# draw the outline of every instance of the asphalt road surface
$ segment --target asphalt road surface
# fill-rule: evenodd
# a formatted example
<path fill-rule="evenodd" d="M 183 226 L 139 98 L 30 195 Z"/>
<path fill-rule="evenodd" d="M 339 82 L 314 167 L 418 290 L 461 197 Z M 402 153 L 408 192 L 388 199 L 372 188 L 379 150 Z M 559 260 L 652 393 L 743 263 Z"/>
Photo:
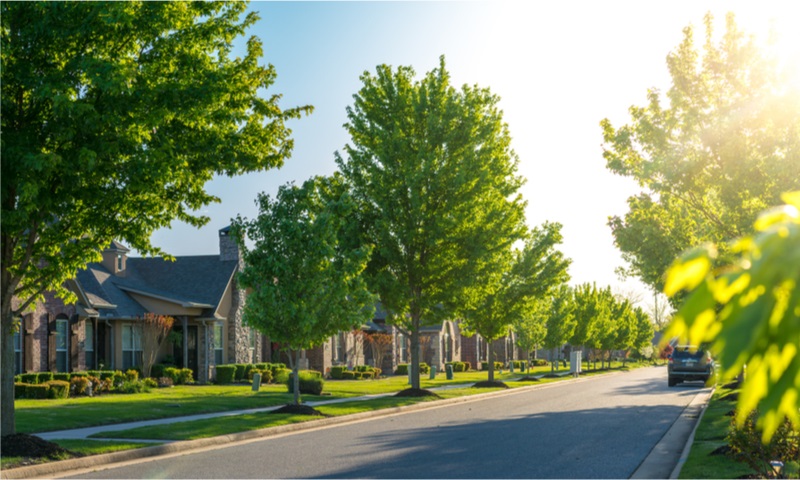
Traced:
<path fill-rule="evenodd" d="M 691 400 L 704 389 L 697 383 L 668 388 L 665 368 L 654 367 L 554 384 L 505 396 L 313 430 L 165 458 L 151 459 L 115 468 L 80 474 L 77 478 L 523 478 L 629 478 Z"/>

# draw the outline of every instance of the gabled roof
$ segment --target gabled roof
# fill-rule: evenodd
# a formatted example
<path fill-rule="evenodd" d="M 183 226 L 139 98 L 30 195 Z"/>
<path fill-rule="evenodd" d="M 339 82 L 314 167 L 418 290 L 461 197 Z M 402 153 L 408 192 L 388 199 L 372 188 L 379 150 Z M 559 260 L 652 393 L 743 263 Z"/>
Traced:
<path fill-rule="evenodd" d="M 101 316 L 110 315 L 114 317 L 134 317 L 143 316 L 147 311 L 142 305 L 135 301 L 130 294 L 142 295 L 179 304 L 184 307 L 204 309 L 203 315 L 212 315 L 217 308 L 239 264 L 236 260 L 220 261 L 219 255 L 177 257 L 173 263 L 160 257 L 150 258 L 127 258 L 125 276 L 115 276 L 99 263 L 92 263 L 84 270 L 79 272 L 77 280 L 92 305 L 86 306 L 102 309 Z"/>

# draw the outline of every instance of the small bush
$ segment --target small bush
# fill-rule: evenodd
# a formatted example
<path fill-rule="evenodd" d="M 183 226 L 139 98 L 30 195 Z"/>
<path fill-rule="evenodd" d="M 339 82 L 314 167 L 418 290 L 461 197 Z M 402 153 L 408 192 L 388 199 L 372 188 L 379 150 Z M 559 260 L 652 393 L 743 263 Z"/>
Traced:
<path fill-rule="evenodd" d="M 779 425 L 769 443 L 765 444 L 761 441 L 761 432 L 757 427 L 758 416 L 757 412 L 753 410 L 740 428 L 733 419 L 726 439 L 737 459 L 746 464 L 761 478 L 773 478 L 774 472 L 769 462 L 777 460 L 787 463 L 800 457 L 800 428 L 794 426 L 789 419 L 784 419 Z"/>
<path fill-rule="evenodd" d="M 88 377 L 81 377 L 75 376 L 70 381 L 71 385 L 70 389 L 72 395 L 78 396 L 87 394 L 88 385 L 90 381 Z"/>
<path fill-rule="evenodd" d="M 345 366 L 332 366 L 330 372 L 331 378 L 336 379 L 342 379 L 343 377 L 343 373 L 348 370 Z"/>
<path fill-rule="evenodd" d="M 255 368 L 263 371 L 264 370 L 268 370 L 270 365 L 269 363 L 256 363 L 255 366 Z"/>
<path fill-rule="evenodd" d="M 22 383 L 21 375 L 15 375 L 14 378 L 14 382 L 17 383 Z"/>
<path fill-rule="evenodd" d="M 324 381 L 321 376 L 321 372 L 311 371 L 299 371 L 299 389 L 301 394 L 306 394 L 319 395 L 322 393 L 324 385 Z M 294 393 L 293 384 L 293 374 L 290 374 L 286 384 L 289 393 Z"/>
<path fill-rule="evenodd" d="M 464 364 L 464 371 L 470 371 L 472 368 L 472 366 L 470 362 L 466 361 L 462 362 L 460 362 Z"/>
<path fill-rule="evenodd" d="M 22 374 L 20 375 L 21 379 L 21 382 L 27 384 L 37 384 L 38 382 L 38 374 L 36 373 L 25 373 L 27 374 Z"/>
<path fill-rule="evenodd" d="M 73 372 L 71 373 L 70 374 L 70 382 L 72 378 L 80 377 L 87 378 L 88 378 L 89 375 L 88 372 Z"/>
<path fill-rule="evenodd" d="M 544 359 L 535 359 L 531 361 L 533 367 L 534 366 L 546 366 L 548 365 L 548 361 Z"/>
<path fill-rule="evenodd" d="M 157 381 L 155 379 L 151 378 L 144 378 L 146 379 L 142 380 L 143 385 L 147 388 L 157 388 L 159 385 Z"/>
<path fill-rule="evenodd" d="M 179 376 L 179 372 L 180 370 L 176 367 L 166 367 L 164 370 L 164 376 L 168 377 L 172 379 L 174 384 L 178 384 L 177 380 Z"/>
<path fill-rule="evenodd" d="M 273 378 L 275 383 L 281 384 L 285 384 L 288 380 L 291 373 L 291 370 L 284 368 L 278 368 L 273 371 Z"/>
<path fill-rule="evenodd" d="M 351 380 L 355 379 L 355 372 L 349 371 L 343 371 L 342 374 L 342 379 L 345 380 Z"/>
<path fill-rule="evenodd" d="M 502 362 L 495 361 L 494 363 L 493 361 L 494 370 L 497 371 L 502 370 L 503 366 Z M 488 362 L 481 362 L 481 369 L 485 371 L 489 369 L 489 367 Z"/>
<path fill-rule="evenodd" d="M 70 381 L 70 374 L 68 373 L 53 373 L 53 380 L 63 381 L 68 382 Z"/>
<path fill-rule="evenodd" d="M 14 387 L 14 398 L 16 399 L 27 398 L 27 389 L 30 384 L 19 382 L 15 382 Z"/>
<path fill-rule="evenodd" d="M 189 368 L 183 368 L 179 369 L 176 383 L 181 385 L 185 385 L 189 384 L 194 383 L 193 375 L 193 371 Z"/>
<path fill-rule="evenodd" d="M 273 379 L 272 376 L 272 371 L 268 369 L 266 369 L 261 371 L 262 377 L 261 382 L 262 384 L 271 383 Z"/>
<path fill-rule="evenodd" d="M 135 369 L 128 369 L 125 373 L 125 375 L 126 381 L 130 382 L 134 382 L 138 381 L 139 377 L 139 371 Z"/>
<path fill-rule="evenodd" d="M 234 364 L 235 368 L 236 367 L 234 379 L 237 381 L 241 381 L 245 379 L 245 371 L 246 365 L 244 364 Z"/>
<path fill-rule="evenodd" d="M 454 362 L 453 361 L 452 366 L 454 372 L 464 372 L 465 370 L 465 366 L 463 362 Z"/>
<path fill-rule="evenodd" d="M 70 384 L 68 381 L 58 380 L 52 380 L 46 384 L 48 388 L 47 397 L 53 399 L 65 399 L 69 397 L 70 388 Z"/>
<path fill-rule="evenodd" d="M 89 376 L 89 380 L 92 384 L 93 394 L 107 393 L 111 391 L 112 385 L 112 378 L 108 378 L 104 380 L 97 377 Z"/>
<path fill-rule="evenodd" d="M 117 373 L 116 371 L 100 371 L 99 374 L 99 378 L 102 380 L 106 380 L 111 379 L 113 384 L 114 377 L 118 374 Z"/>
<path fill-rule="evenodd" d="M 174 383 L 171 377 L 159 377 L 157 381 L 157 386 L 160 388 L 173 387 Z"/>
<path fill-rule="evenodd" d="M 96 377 L 100 378 L 100 375 L 101 371 L 97 370 L 88 370 L 87 373 L 90 377 Z"/>
<path fill-rule="evenodd" d="M 119 370 L 117 370 L 113 372 L 112 380 L 112 384 L 115 388 L 116 387 L 120 386 L 127 381 L 128 381 L 126 374 Z"/>
<path fill-rule="evenodd" d="M 235 373 L 236 369 L 235 365 L 218 365 L 216 368 L 216 384 L 228 384 L 232 383 L 235 377 Z"/>
<path fill-rule="evenodd" d="M 116 387 L 115 392 L 123 394 L 131 394 L 138 393 L 149 392 L 149 388 L 142 382 L 137 380 L 135 381 L 128 381 L 126 380 L 120 385 Z"/>
<path fill-rule="evenodd" d="M 364 371 L 366 372 L 361 372 L 362 378 L 363 379 L 373 379 L 374 377 L 374 373 L 376 372 L 370 371 Z"/>
<path fill-rule="evenodd" d="M 48 396 L 49 386 L 45 384 L 29 384 L 26 389 L 26 398 L 37 399 L 46 399 Z"/>
<path fill-rule="evenodd" d="M 382 369 L 375 367 L 373 367 L 373 370 L 372 370 L 374 378 L 376 378 L 380 377 L 382 373 Z"/>
<path fill-rule="evenodd" d="M 396 375 L 408 375 L 409 368 L 409 364 L 398 364 L 397 368 L 395 372 Z"/>
<path fill-rule="evenodd" d="M 40 372 L 36 374 L 37 376 L 37 384 L 43 384 L 45 383 L 53 380 L 53 372 Z"/>
<path fill-rule="evenodd" d="M 424 362 L 421 362 L 419 365 L 419 370 L 420 374 L 427 374 L 430 372 L 430 368 L 428 364 Z"/>
<path fill-rule="evenodd" d="M 250 372 L 256 368 L 255 365 L 251 364 L 245 364 L 244 379 L 248 379 L 252 377 L 250 377 Z"/>

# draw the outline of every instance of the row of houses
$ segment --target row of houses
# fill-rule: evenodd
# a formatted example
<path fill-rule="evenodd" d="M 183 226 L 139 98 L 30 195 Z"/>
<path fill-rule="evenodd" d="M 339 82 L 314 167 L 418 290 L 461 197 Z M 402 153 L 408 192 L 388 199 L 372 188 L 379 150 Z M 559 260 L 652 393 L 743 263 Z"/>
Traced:
<path fill-rule="evenodd" d="M 242 322 L 246 292 L 237 286 L 236 273 L 243 266 L 238 247 L 227 226 L 219 231 L 219 255 L 177 257 L 174 262 L 158 258 L 129 257 L 130 249 L 115 241 L 102 254 L 102 262 L 90 264 L 66 285 L 77 297 L 77 302 L 67 304 L 50 293 L 22 318 L 14 340 L 16 373 L 44 371 L 65 372 L 95 369 L 128 369 L 141 365 L 141 319 L 148 313 L 173 316 L 176 320 L 171 333 L 159 352 L 158 360 L 193 370 L 195 380 L 205 383 L 214 380 L 216 364 L 282 361 L 280 346 Z M 326 372 L 334 365 L 373 365 L 391 373 L 399 364 L 410 362 L 409 343 L 405 335 L 386 321 L 386 312 L 378 305 L 374 320 L 359 331 L 343 332 L 330 338 L 324 345 L 303 353 L 302 367 Z M 421 330 L 422 360 L 441 369 L 447 361 L 467 361 L 476 366 L 487 359 L 487 343 L 478 335 L 467 337 L 462 335 L 458 322 L 446 321 Z M 495 341 L 494 360 L 503 362 L 526 357 L 515 345 L 512 331 L 508 337 Z M 375 365 L 376 360 L 363 334 L 387 334 L 391 339 L 381 365 Z"/>

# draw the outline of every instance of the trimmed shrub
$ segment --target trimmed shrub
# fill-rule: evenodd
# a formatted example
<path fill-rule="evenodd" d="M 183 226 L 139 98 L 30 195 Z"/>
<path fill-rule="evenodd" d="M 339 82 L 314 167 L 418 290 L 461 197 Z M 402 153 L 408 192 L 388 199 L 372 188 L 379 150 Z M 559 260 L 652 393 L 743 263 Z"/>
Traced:
<path fill-rule="evenodd" d="M 173 387 L 174 383 L 171 377 L 159 377 L 157 381 L 157 386 L 160 388 Z"/>
<path fill-rule="evenodd" d="M 396 375 L 408 375 L 409 365 L 407 364 L 398 364 L 397 368 L 395 372 Z"/>
<path fill-rule="evenodd" d="M 164 370 L 164 376 L 168 377 L 172 379 L 174 384 L 178 384 L 177 380 L 179 375 L 179 369 L 176 367 L 166 367 Z"/>
<path fill-rule="evenodd" d="M 470 362 L 466 361 L 462 362 L 460 362 L 464 364 L 464 371 L 470 371 L 472 368 L 472 366 Z"/>
<path fill-rule="evenodd" d="M 126 380 L 130 382 L 134 382 L 138 381 L 139 377 L 139 371 L 135 369 L 128 369 L 125 373 Z"/>
<path fill-rule="evenodd" d="M 70 384 L 71 384 L 70 388 L 71 394 L 76 396 L 81 395 L 86 395 L 88 387 L 90 381 L 88 377 L 82 377 L 76 376 L 71 379 Z"/>
<path fill-rule="evenodd" d="M 43 384 L 45 383 L 53 380 L 53 372 L 40 372 L 36 374 L 37 376 L 37 384 Z"/>
<path fill-rule="evenodd" d="M 70 385 L 69 381 L 57 380 L 52 380 L 46 384 L 48 388 L 47 397 L 53 399 L 65 399 L 69 397 Z"/>
<path fill-rule="evenodd" d="M 269 369 L 269 363 L 257 363 L 254 365 L 256 369 L 262 370 L 266 370 Z"/>
<path fill-rule="evenodd" d="M 157 381 L 154 379 L 149 377 L 142 380 L 142 384 L 147 388 L 156 388 L 159 386 Z"/>
<path fill-rule="evenodd" d="M 245 379 L 246 377 L 245 373 L 246 369 L 246 364 L 234 364 L 236 368 L 235 375 L 235 377 L 234 377 L 236 381 L 241 381 Z"/>
<path fill-rule="evenodd" d="M 419 370 L 420 374 L 427 374 L 430 372 L 430 368 L 428 364 L 424 362 L 421 362 L 419 365 Z"/>
<path fill-rule="evenodd" d="M 182 385 L 194 383 L 193 375 L 193 371 L 189 368 L 183 368 L 178 370 L 178 375 L 176 383 Z"/>
<path fill-rule="evenodd" d="M 502 362 L 495 361 L 494 364 L 494 370 L 499 370 L 503 368 L 503 366 Z M 485 371 L 489 369 L 489 367 L 488 362 L 481 362 L 481 369 Z"/>
<path fill-rule="evenodd" d="M 27 389 L 30 384 L 19 382 L 15 382 L 14 387 L 14 398 L 16 399 L 27 398 Z"/>
<path fill-rule="evenodd" d="M 126 380 L 120 385 L 116 387 L 115 392 L 123 394 L 131 394 L 138 393 L 149 392 L 149 388 L 144 383 L 137 380 L 135 381 L 128 381 Z"/>
<path fill-rule="evenodd" d="M 70 382 L 72 378 L 80 377 L 87 378 L 88 378 L 89 375 L 88 372 L 73 372 L 71 373 L 70 374 Z"/>
<path fill-rule="evenodd" d="M 463 362 L 452 362 L 453 373 L 454 372 L 463 372 L 465 371 L 465 367 Z"/>
<path fill-rule="evenodd" d="M 53 373 L 53 380 L 63 381 L 68 382 L 70 381 L 70 374 L 68 373 Z"/>
<path fill-rule="evenodd" d="M 366 372 L 361 372 L 363 380 L 364 379 L 373 379 L 374 377 L 374 372 L 370 371 L 364 371 Z"/>
<path fill-rule="evenodd" d="M 342 379 L 343 377 L 343 373 L 348 370 L 345 366 L 332 366 L 330 372 L 331 378 L 336 379 Z"/>
<path fill-rule="evenodd" d="M 88 370 L 87 373 L 90 377 L 96 377 L 100 378 L 100 371 L 98 370 Z"/>
<path fill-rule="evenodd" d="M 548 365 L 548 361 L 544 359 L 535 359 L 531 361 L 532 366 L 546 366 Z"/>
<path fill-rule="evenodd" d="M 262 376 L 261 381 L 262 384 L 271 383 L 273 379 L 271 370 L 267 369 L 261 371 Z"/>
<path fill-rule="evenodd" d="M 288 380 L 292 372 L 288 369 L 284 368 L 278 368 L 273 371 L 273 378 L 275 383 L 281 384 L 285 384 Z M 302 394 L 302 389 L 301 392 Z"/>
<path fill-rule="evenodd" d="M 26 389 L 26 398 L 39 399 L 44 399 L 48 397 L 49 386 L 45 384 L 29 384 Z"/>
<path fill-rule="evenodd" d="M 14 378 L 14 382 L 17 383 L 22 383 L 21 376 L 22 375 L 15 375 Z"/>
<path fill-rule="evenodd" d="M 236 365 L 218 365 L 216 368 L 216 384 L 229 384 L 233 382 L 235 377 Z"/>
<path fill-rule="evenodd" d="M 119 370 L 117 370 L 113 372 L 112 379 L 112 385 L 115 387 L 122 385 L 124 382 L 128 381 L 126 374 Z"/>
<path fill-rule="evenodd" d="M 27 384 L 37 384 L 38 382 L 38 374 L 36 373 L 25 373 L 27 374 L 22 374 L 20 375 L 21 379 L 21 382 Z"/>
<path fill-rule="evenodd" d="M 382 369 L 375 367 L 374 366 L 372 370 L 374 378 L 378 378 L 382 373 Z"/>
<path fill-rule="evenodd" d="M 322 393 L 324 385 L 324 381 L 321 377 L 321 373 L 319 372 L 306 370 L 306 371 L 299 371 L 299 389 L 301 394 L 306 394 L 319 395 Z M 289 393 L 294 393 L 293 384 L 294 386 L 293 378 L 293 374 L 290 374 L 286 384 Z"/>
<path fill-rule="evenodd" d="M 355 372 L 349 371 L 343 371 L 342 374 L 342 379 L 345 380 L 353 380 L 355 377 Z"/>

